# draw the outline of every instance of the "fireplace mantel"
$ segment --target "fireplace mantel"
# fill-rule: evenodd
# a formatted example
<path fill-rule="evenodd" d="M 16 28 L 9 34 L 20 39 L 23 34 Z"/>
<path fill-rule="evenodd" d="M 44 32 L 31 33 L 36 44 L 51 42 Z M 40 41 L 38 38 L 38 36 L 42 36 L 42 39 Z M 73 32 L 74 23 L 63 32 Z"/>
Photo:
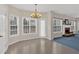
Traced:
<path fill-rule="evenodd" d="M 71 31 L 71 25 L 63 25 L 63 34 L 65 34 L 65 28 L 70 28 L 70 33 Z"/>
<path fill-rule="evenodd" d="M 74 36 L 73 30 L 72 32 L 71 30 L 71 25 L 63 25 L 63 36 Z"/>

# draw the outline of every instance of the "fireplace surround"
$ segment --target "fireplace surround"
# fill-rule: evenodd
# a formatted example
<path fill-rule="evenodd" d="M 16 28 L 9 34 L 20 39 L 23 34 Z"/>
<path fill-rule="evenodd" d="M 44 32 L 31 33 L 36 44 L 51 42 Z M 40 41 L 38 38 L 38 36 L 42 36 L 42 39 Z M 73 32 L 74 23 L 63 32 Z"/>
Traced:
<path fill-rule="evenodd" d="M 70 34 L 70 29 L 71 28 L 67 27 L 65 29 L 65 34 Z"/>
<path fill-rule="evenodd" d="M 70 36 L 74 36 L 73 32 L 70 31 L 70 27 L 65 27 L 65 32 L 63 36 L 70 37 Z"/>

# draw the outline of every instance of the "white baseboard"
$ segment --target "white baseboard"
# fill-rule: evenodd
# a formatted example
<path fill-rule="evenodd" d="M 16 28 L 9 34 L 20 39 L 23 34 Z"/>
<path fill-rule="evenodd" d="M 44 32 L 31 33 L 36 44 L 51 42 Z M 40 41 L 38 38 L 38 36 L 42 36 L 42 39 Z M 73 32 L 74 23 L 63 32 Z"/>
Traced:
<path fill-rule="evenodd" d="M 25 40 L 27 39 L 23 39 L 21 40 L 15 41 L 8 44 L 8 46 L 18 42 L 21 41 Z M 38 37 L 34 38 L 30 38 L 26 40 L 28 40 L 40 38 L 44 38 L 49 39 L 46 37 Z"/>

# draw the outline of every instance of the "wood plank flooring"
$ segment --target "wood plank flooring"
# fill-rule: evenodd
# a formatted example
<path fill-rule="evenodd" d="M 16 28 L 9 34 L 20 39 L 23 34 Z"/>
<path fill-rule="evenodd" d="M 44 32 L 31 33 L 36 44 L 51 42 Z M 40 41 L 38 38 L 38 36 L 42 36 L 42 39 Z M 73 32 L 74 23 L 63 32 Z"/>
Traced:
<path fill-rule="evenodd" d="M 7 52 L 6 50 L 5 54 L 78 54 L 79 52 L 79 51 L 77 51 L 71 48 L 61 44 L 57 43 L 57 42 L 46 39 L 42 39 L 44 38 L 40 39 L 35 39 L 22 41 L 16 43 L 9 46 Z"/>

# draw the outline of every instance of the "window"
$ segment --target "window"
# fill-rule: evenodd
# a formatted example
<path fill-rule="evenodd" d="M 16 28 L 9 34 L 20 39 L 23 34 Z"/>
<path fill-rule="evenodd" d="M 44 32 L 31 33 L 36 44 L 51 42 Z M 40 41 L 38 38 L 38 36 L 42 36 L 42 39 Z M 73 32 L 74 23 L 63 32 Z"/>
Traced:
<path fill-rule="evenodd" d="M 77 26 L 76 27 L 78 28 L 76 29 L 78 34 L 79 34 L 79 21 L 76 22 Z"/>
<path fill-rule="evenodd" d="M 15 16 L 10 16 L 10 35 L 14 35 L 17 34 L 18 30 L 17 31 L 18 27 L 17 20 L 18 18 Z"/>
<path fill-rule="evenodd" d="M 30 20 L 30 33 L 35 33 L 36 31 L 36 24 L 35 20 Z"/>
<path fill-rule="evenodd" d="M 53 22 L 53 31 L 56 32 L 61 31 L 62 27 L 62 20 L 58 19 L 54 19 Z"/>
<path fill-rule="evenodd" d="M 75 31 L 75 21 L 71 21 L 71 31 Z"/>
<path fill-rule="evenodd" d="M 29 20 L 28 20 L 25 18 L 24 17 L 23 24 L 23 29 L 24 33 L 29 33 Z"/>
<path fill-rule="evenodd" d="M 36 33 L 36 20 L 31 18 L 23 18 L 23 33 Z"/>

